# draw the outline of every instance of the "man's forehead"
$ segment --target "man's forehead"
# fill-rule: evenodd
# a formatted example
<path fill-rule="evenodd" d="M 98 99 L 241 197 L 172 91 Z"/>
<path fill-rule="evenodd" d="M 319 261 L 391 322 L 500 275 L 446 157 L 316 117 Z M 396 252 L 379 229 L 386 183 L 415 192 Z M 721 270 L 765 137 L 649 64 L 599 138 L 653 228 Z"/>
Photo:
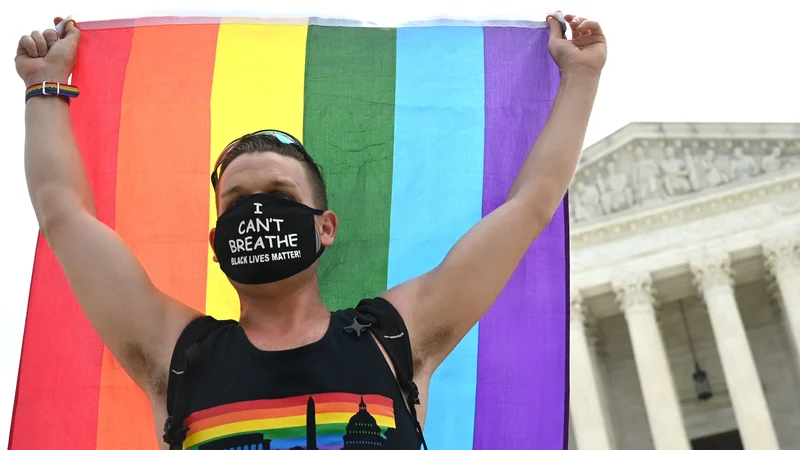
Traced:
<path fill-rule="evenodd" d="M 291 182 L 302 176 L 304 171 L 301 162 L 293 158 L 271 152 L 266 152 L 262 153 L 248 154 L 241 155 L 232 161 L 225 169 L 222 175 L 222 178 L 242 178 L 256 178 L 260 180 L 269 179 L 282 180 Z M 301 182 L 297 179 L 296 183 Z"/>
<path fill-rule="evenodd" d="M 287 188 L 300 189 L 302 184 L 305 180 L 305 172 L 300 162 L 295 159 L 280 155 L 269 156 L 265 153 L 242 155 L 231 162 L 222 174 L 219 185 L 223 198 L 231 193 L 242 193 L 253 189 L 274 188 Z"/>
<path fill-rule="evenodd" d="M 239 170 L 244 169 L 277 170 L 282 171 L 302 169 L 302 165 L 300 161 L 292 157 L 284 155 L 271 151 L 263 151 L 265 152 L 245 153 L 234 158 L 227 166 L 226 171 L 230 169 Z"/>

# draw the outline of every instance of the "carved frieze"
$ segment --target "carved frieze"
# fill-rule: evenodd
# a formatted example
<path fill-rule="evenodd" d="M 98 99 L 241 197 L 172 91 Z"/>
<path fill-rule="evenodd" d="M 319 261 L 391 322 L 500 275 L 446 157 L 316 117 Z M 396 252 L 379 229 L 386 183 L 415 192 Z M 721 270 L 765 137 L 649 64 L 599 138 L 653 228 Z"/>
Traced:
<path fill-rule="evenodd" d="M 800 169 L 800 139 L 761 139 L 757 140 L 735 139 L 635 139 L 605 157 L 583 164 L 576 175 L 570 191 L 570 217 L 573 224 L 579 226 L 600 221 L 618 214 L 676 202 L 700 192 L 722 189 L 774 174 Z"/>

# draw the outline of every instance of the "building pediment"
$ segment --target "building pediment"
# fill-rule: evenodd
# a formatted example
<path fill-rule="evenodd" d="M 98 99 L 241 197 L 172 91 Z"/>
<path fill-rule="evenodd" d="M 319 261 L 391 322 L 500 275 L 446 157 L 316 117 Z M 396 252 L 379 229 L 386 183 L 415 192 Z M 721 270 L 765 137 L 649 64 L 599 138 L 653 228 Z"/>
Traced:
<path fill-rule="evenodd" d="M 573 243 L 579 246 L 590 245 L 603 236 L 605 240 L 635 232 L 646 232 L 659 224 L 668 225 L 667 212 L 684 220 L 688 218 L 684 206 L 695 216 L 719 213 L 718 206 L 706 208 L 702 205 L 715 205 L 715 200 L 757 188 L 756 197 L 773 194 L 783 194 L 795 187 L 800 176 L 800 124 L 646 124 L 636 123 L 627 126 L 585 150 L 569 194 Z M 741 202 L 726 200 L 722 209 L 735 207 Z M 745 199 L 754 200 L 753 196 L 744 195 Z M 646 222 L 652 225 L 636 227 Z M 654 215 L 662 218 L 653 221 Z"/>

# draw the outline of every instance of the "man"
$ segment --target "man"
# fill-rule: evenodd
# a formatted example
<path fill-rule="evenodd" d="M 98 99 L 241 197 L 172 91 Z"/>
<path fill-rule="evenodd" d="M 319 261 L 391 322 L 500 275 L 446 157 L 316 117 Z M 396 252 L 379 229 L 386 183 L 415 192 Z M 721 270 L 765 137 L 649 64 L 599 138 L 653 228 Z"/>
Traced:
<path fill-rule="evenodd" d="M 338 224 L 335 212 L 328 210 L 323 179 L 312 157 L 294 137 L 279 131 L 257 132 L 234 141 L 223 151 L 212 176 L 219 217 L 209 236 L 216 259 L 241 298 L 240 321 L 218 322 L 159 291 L 120 237 L 96 219 L 92 195 L 72 132 L 67 98 L 75 92 L 66 84 L 76 61 L 80 31 L 68 20 L 61 39 L 53 29 L 21 37 L 15 65 L 27 88 L 25 162 L 29 191 L 42 233 L 57 256 L 86 315 L 111 352 L 150 399 L 157 426 L 166 422 L 163 448 L 250 449 L 337 445 L 345 449 L 375 444 L 387 448 L 419 448 L 426 409 L 428 388 L 433 372 L 497 298 L 529 246 L 551 220 L 575 172 L 606 53 L 606 40 L 598 23 L 567 15 L 573 39 L 567 40 L 558 21 L 549 16 L 550 52 L 561 70 L 561 85 L 548 121 L 534 145 L 504 203 L 462 237 L 437 268 L 362 303 L 358 310 L 329 312 L 320 298 L 317 274 L 318 258 L 335 240 Z"/>

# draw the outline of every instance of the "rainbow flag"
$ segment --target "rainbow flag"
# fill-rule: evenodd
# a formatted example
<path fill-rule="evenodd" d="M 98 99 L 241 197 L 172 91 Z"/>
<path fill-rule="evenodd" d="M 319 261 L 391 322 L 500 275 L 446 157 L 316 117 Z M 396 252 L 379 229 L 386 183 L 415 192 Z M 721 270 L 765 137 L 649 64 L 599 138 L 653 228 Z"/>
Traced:
<path fill-rule="evenodd" d="M 544 23 L 438 21 L 384 29 L 345 21 L 313 19 L 269 20 L 202 18 L 152 18 L 80 24 L 84 32 L 73 82 L 81 88 L 81 96 L 72 103 L 75 131 L 97 199 L 99 218 L 123 236 L 156 284 L 169 294 L 219 319 L 238 318 L 238 298 L 211 257 L 207 231 L 216 222 L 208 173 L 222 148 L 235 137 L 261 128 L 280 128 L 300 138 L 323 168 L 329 187 L 330 205 L 342 223 L 336 245 L 321 258 L 321 296 L 331 309 L 345 308 L 434 267 L 469 228 L 503 202 L 525 156 L 545 122 L 559 84 L 558 70 L 547 51 L 548 31 Z M 497 302 L 436 372 L 431 386 L 425 436 L 431 449 L 564 449 L 567 419 L 568 217 L 565 203 L 529 251 Z M 157 435 L 148 402 L 103 345 L 83 315 L 49 246 L 40 238 L 35 258 L 10 446 L 11 450 L 58 447 L 77 450 L 156 449 Z M 267 403 L 246 405 L 232 413 L 279 409 L 286 405 Z M 329 425 L 341 432 L 341 418 L 334 412 Z M 348 411 L 349 415 L 358 405 L 350 398 Z"/>

